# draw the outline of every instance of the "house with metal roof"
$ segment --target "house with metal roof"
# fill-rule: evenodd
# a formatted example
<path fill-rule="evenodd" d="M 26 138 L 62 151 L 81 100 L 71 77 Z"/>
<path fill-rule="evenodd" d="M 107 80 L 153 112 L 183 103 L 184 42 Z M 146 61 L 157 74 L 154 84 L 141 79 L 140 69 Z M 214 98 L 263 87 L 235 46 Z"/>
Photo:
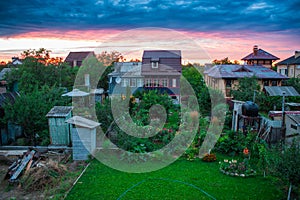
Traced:
<path fill-rule="evenodd" d="M 276 64 L 277 68 L 277 72 L 285 75 L 291 78 L 300 78 L 300 51 L 295 51 L 295 54 L 286 59 L 281 61 Z"/>
<path fill-rule="evenodd" d="M 288 77 L 266 67 L 258 65 L 215 65 L 215 66 L 205 71 L 204 74 L 205 80 L 207 85 L 212 88 L 221 90 L 226 98 L 231 98 L 230 94 L 230 90 L 235 89 L 239 83 L 239 79 L 246 77 L 251 77 L 255 76 L 258 80 L 262 90 L 266 86 L 281 86 L 283 80 L 288 79 Z"/>
<path fill-rule="evenodd" d="M 114 65 L 114 70 L 112 73 L 108 74 L 109 84 L 109 92 L 108 92 L 110 96 L 115 96 L 115 95 L 119 96 L 126 95 L 126 90 L 130 89 L 133 94 L 138 88 L 142 88 L 144 85 L 144 78 L 141 74 L 142 63 L 140 62 L 115 62 Z"/>
<path fill-rule="evenodd" d="M 133 93 L 139 90 L 157 90 L 163 93 L 164 92 L 168 94 L 173 98 L 179 100 L 180 88 L 181 64 L 181 50 L 145 50 L 142 58 L 142 62 L 114 62 L 114 71 L 108 75 L 109 81 L 109 92 L 110 96 L 115 95 L 126 95 L 128 88 L 132 94 Z"/>
<path fill-rule="evenodd" d="M 264 66 L 268 68 L 272 68 L 272 65 L 274 61 L 279 60 L 279 58 L 266 51 L 262 49 L 259 49 L 257 45 L 254 45 L 253 50 L 254 51 L 240 60 L 246 61 L 245 62 L 245 64 L 250 65 L 260 65 Z"/>
<path fill-rule="evenodd" d="M 168 94 L 173 98 L 179 100 L 180 92 L 180 80 L 182 67 L 181 62 L 181 50 L 147 50 L 143 52 L 142 65 L 142 69 L 141 73 L 144 78 L 144 84 L 145 82 L 144 88 L 147 90 L 151 90 L 155 89 Z"/>
<path fill-rule="evenodd" d="M 95 56 L 95 55 L 94 51 L 83 51 L 81 52 L 70 52 L 67 57 L 66 57 L 64 62 L 68 63 L 71 67 L 75 67 L 76 66 L 80 67 L 82 64 L 84 59 L 85 59 L 91 56 Z"/>

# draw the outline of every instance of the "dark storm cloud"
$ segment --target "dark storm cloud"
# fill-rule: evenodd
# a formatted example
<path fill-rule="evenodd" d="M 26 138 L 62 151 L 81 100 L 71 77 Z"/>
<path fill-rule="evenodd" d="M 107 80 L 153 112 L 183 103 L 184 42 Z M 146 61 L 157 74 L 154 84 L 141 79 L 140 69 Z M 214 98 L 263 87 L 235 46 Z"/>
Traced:
<path fill-rule="evenodd" d="M 67 1 L 33 0 L 28 1 L 12 0 L 12 1 L 0 1 L 0 36 L 7 36 L 34 31 L 51 30 L 79 30 L 102 29 L 127 29 L 145 27 L 155 27 L 170 28 L 179 30 L 200 31 L 208 32 L 211 31 L 243 31 L 266 32 L 286 32 L 294 34 L 300 34 L 300 17 L 299 13 L 300 5 L 299 1 L 274 1 L 270 0 L 262 1 L 244 1 L 236 2 L 228 0 L 203 1 L 157 0 L 125 0 L 89 1 L 79 0 Z"/>

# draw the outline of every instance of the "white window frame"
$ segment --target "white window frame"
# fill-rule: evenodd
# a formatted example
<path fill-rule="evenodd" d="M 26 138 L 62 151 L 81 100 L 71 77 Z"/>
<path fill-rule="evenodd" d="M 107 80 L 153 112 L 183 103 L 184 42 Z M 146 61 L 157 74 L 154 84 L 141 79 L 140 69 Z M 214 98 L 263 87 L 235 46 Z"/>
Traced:
<path fill-rule="evenodd" d="M 290 75 L 293 76 L 294 74 L 294 69 L 292 68 L 290 68 Z"/>
<path fill-rule="evenodd" d="M 142 78 L 138 78 L 140 79 L 137 79 L 137 87 L 143 87 L 144 85 L 144 80 Z"/>
<path fill-rule="evenodd" d="M 123 78 L 122 81 L 122 87 L 126 87 L 129 86 L 129 82 L 130 82 L 128 78 Z"/>
<path fill-rule="evenodd" d="M 151 87 L 151 79 L 145 79 L 145 87 Z"/>
<path fill-rule="evenodd" d="M 153 83 L 152 86 L 155 87 L 159 87 L 159 80 L 160 79 L 157 78 L 153 79 Z"/>
<path fill-rule="evenodd" d="M 161 86 L 164 87 L 168 87 L 168 79 L 162 79 L 161 82 Z"/>
<path fill-rule="evenodd" d="M 285 75 L 286 75 L 286 73 L 287 69 L 285 68 L 281 68 L 280 70 L 280 74 Z"/>
<path fill-rule="evenodd" d="M 136 79 L 132 78 L 131 80 L 130 78 L 130 87 L 136 87 Z"/>
<path fill-rule="evenodd" d="M 172 87 L 175 87 L 173 88 L 177 87 L 177 81 L 174 77 L 172 80 Z"/>
<path fill-rule="evenodd" d="M 151 67 L 154 68 L 158 68 L 158 62 L 157 61 L 153 61 L 152 63 L 151 61 Z"/>

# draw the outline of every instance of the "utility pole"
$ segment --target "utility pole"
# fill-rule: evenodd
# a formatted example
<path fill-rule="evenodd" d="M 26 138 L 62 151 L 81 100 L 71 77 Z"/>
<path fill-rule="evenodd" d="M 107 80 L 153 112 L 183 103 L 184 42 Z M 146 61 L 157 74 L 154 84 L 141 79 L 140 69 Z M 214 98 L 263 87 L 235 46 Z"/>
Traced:
<path fill-rule="evenodd" d="M 256 95 L 256 90 L 254 90 L 253 99 L 253 103 L 255 103 Z"/>
<path fill-rule="evenodd" d="M 281 134 L 282 144 L 285 144 L 285 138 L 286 134 L 285 129 L 286 128 L 285 125 L 285 96 L 286 92 L 284 90 L 282 93 L 282 119 Z"/>

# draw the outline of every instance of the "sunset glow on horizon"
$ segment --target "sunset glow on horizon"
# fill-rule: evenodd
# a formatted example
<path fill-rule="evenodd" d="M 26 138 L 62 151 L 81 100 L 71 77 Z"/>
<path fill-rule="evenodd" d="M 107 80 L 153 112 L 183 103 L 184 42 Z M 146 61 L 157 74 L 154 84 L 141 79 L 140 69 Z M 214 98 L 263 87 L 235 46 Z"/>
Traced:
<path fill-rule="evenodd" d="M 131 42 L 133 37 L 129 35 L 125 37 L 117 37 L 129 31 L 137 31 L 142 35 L 141 39 L 146 38 L 135 45 L 141 48 L 144 46 L 147 47 L 147 37 L 155 35 L 156 28 L 152 28 L 150 29 L 135 29 L 126 31 L 118 30 L 98 30 L 80 31 L 76 30 L 72 31 L 68 31 L 64 33 L 59 31 L 33 32 L 6 37 L 0 37 L 0 41 L 1 45 L 0 50 L 0 61 L 10 62 L 13 56 L 20 56 L 23 51 L 30 49 L 34 49 L 45 48 L 52 51 L 51 54 L 54 57 L 60 57 L 65 58 L 70 51 L 93 51 L 100 49 L 108 51 L 118 50 L 123 54 L 127 52 L 120 50 L 121 45 L 125 50 L 127 46 L 132 46 Z M 224 33 L 211 33 L 180 31 L 175 31 L 192 40 L 204 49 L 210 58 L 210 60 L 203 61 L 195 56 L 190 62 L 195 62 L 203 64 L 207 62 L 210 62 L 215 59 L 222 59 L 227 57 L 231 60 L 238 60 L 250 53 L 251 53 L 253 45 L 257 45 L 261 48 L 282 59 L 289 57 L 298 48 L 298 44 L 291 40 L 291 41 L 284 40 L 280 38 L 281 36 L 277 34 L 270 35 L 267 37 L 262 37 L 263 34 L 252 33 L 252 37 L 247 34 L 240 34 L 235 36 L 226 32 Z M 104 43 L 113 37 L 118 38 L 114 45 L 108 46 Z M 136 54 L 125 56 L 128 60 L 135 58 L 141 59 L 142 55 Z M 179 42 L 180 38 L 173 39 Z M 282 40 L 272 40 L 275 38 L 278 38 Z M 162 29 L 168 31 L 172 31 L 174 30 Z"/>
<path fill-rule="evenodd" d="M 10 61 L 12 56 L 19 56 L 25 50 L 32 49 L 45 48 L 52 51 L 52 56 L 66 57 L 70 51 L 117 50 L 126 54 L 126 47 L 146 48 L 156 42 L 154 36 L 174 42 L 176 48 L 180 47 L 180 38 L 168 38 L 167 31 L 176 32 L 184 38 L 190 38 L 208 54 L 209 60 L 203 60 L 196 52 L 188 56 L 190 62 L 210 62 L 215 59 L 222 59 L 227 57 L 231 60 L 239 60 L 253 51 L 251 47 L 255 45 L 280 58 L 284 59 L 294 54 L 295 50 L 300 50 L 300 16 L 298 12 L 300 8 L 300 3 L 296 1 L 290 1 L 286 2 L 273 0 L 236 1 L 226 0 L 201 1 L 163 0 L 158 2 L 151 0 L 131 0 L 127 1 L 111 0 L 104 1 L 92 0 L 85 1 L 75 0 L 71 2 L 63 1 L 54 3 L 48 0 L 41 1 L 35 0 L 29 2 L 13 0 L 9 2 L 1 1 L 0 36 L 0 60 Z M 113 37 L 118 38 L 113 42 L 109 40 Z M 143 55 L 130 54 L 139 58 Z M 129 32 L 139 33 L 131 36 Z M 166 30 L 160 33 L 156 30 Z M 136 43 L 132 45 L 132 38 Z M 172 48 L 170 44 L 167 48 Z"/>

